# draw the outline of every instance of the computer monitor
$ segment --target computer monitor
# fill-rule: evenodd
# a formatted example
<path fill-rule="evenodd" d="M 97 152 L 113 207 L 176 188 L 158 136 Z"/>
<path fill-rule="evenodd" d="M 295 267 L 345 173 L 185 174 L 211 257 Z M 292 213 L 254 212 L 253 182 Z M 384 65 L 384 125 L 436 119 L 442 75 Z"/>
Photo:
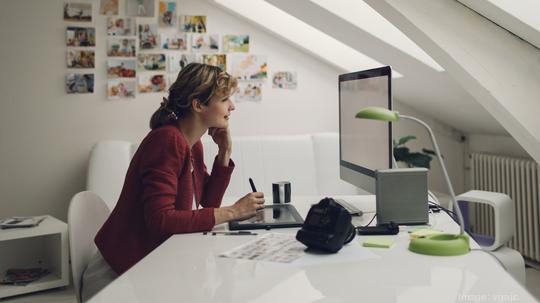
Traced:
<path fill-rule="evenodd" d="M 368 192 L 375 194 L 375 170 L 392 168 L 392 136 L 391 123 L 373 120 L 355 118 L 356 113 L 365 107 L 374 106 L 392 109 L 391 82 L 391 70 L 389 66 L 339 75 L 339 134 L 340 156 L 340 178 Z"/>

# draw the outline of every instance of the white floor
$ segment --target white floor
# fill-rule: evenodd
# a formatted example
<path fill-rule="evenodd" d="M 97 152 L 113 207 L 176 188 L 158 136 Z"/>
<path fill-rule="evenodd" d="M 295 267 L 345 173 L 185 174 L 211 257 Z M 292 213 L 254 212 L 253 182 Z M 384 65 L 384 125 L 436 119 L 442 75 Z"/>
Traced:
<path fill-rule="evenodd" d="M 18 296 L 5 299 L 0 299 L 0 303 L 77 303 L 72 286 L 62 289 L 57 289 L 39 292 L 37 293 Z M 532 268 L 526 268 L 527 285 L 527 289 L 536 299 L 540 301 L 540 280 L 540 271 Z"/>

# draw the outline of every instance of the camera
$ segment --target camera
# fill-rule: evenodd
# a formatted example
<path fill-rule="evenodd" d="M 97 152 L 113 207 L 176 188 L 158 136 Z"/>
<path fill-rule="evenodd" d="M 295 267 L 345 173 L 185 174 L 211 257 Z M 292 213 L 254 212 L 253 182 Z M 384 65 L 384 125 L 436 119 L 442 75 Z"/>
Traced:
<path fill-rule="evenodd" d="M 325 251 L 335 253 L 341 249 L 343 245 L 348 243 L 354 239 L 356 232 L 354 227 L 351 222 L 351 215 L 339 204 L 329 197 L 323 199 L 317 204 L 313 205 L 310 209 L 303 225 L 301 229 L 297 232 L 296 239 L 308 247 Z"/>

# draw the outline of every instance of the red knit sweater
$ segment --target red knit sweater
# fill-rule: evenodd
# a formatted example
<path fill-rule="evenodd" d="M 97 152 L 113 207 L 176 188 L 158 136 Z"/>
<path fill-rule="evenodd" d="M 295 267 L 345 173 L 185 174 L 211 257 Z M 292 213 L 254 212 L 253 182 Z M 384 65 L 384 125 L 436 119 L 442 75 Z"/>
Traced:
<path fill-rule="evenodd" d="M 151 131 L 141 143 L 130 164 L 118 202 L 110 215 L 95 237 L 95 243 L 106 261 L 116 273 L 121 274 L 127 270 L 174 234 L 211 230 L 215 224 L 214 209 L 220 206 L 222 198 L 227 187 L 235 164 L 231 160 L 227 168 L 214 162 L 211 175 L 208 174 L 203 159 L 203 147 L 200 141 L 195 144 L 191 150 L 179 128 L 174 125 L 166 125 Z M 205 208 L 192 210 L 193 192 L 195 192 L 197 206 L 201 205 Z M 192 178 L 190 160 L 194 169 Z"/>

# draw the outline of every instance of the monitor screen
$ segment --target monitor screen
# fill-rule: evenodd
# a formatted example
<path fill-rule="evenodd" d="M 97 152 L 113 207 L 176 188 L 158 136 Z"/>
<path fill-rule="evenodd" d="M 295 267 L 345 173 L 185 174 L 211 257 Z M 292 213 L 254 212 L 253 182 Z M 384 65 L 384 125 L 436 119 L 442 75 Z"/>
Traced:
<path fill-rule="evenodd" d="M 374 106 L 391 109 L 391 67 L 386 67 L 351 73 L 339 76 L 339 105 L 340 165 L 340 175 L 342 179 L 371 193 L 375 193 L 375 169 L 391 169 L 392 149 L 391 123 L 374 120 L 359 119 L 355 118 L 356 113 L 365 107 Z"/>

